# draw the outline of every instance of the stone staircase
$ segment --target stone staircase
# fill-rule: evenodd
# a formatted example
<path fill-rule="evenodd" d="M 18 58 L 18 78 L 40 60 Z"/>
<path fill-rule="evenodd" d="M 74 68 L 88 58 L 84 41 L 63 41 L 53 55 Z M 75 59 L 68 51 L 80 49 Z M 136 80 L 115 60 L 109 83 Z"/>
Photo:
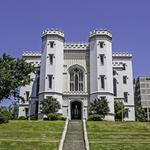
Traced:
<path fill-rule="evenodd" d="M 69 120 L 68 127 L 67 131 L 66 136 L 63 147 L 63 150 L 85 150 L 84 136 L 83 125 L 81 120 L 71 120 L 70 122 Z"/>

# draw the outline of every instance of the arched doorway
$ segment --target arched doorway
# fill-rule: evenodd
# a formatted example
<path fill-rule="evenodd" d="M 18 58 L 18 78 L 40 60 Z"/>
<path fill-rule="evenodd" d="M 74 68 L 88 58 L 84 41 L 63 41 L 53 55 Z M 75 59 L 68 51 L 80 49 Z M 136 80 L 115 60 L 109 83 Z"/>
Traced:
<path fill-rule="evenodd" d="M 82 106 L 81 102 L 77 101 L 75 101 L 71 103 L 71 119 L 81 119 L 82 117 Z"/>

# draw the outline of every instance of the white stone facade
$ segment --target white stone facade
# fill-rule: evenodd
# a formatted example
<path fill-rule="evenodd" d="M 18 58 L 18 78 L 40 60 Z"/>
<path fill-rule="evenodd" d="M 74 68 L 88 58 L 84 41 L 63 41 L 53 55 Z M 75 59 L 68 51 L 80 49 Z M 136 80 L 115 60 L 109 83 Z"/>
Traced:
<path fill-rule="evenodd" d="M 64 33 L 57 29 L 47 29 L 42 34 L 42 52 L 37 52 L 29 51 L 23 53 L 23 58 L 25 58 L 27 62 L 35 64 L 37 68 L 37 75 L 31 74 L 31 78 L 33 78 L 33 82 L 31 84 L 20 88 L 20 95 L 25 98 L 25 103 L 20 103 L 19 112 L 19 116 L 34 115 L 41 119 L 43 115 L 42 115 L 40 111 L 40 101 L 49 96 L 52 96 L 57 98 L 61 105 L 61 109 L 59 111 L 64 117 L 68 117 L 70 119 L 88 119 L 88 113 L 89 103 L 96 98 L 106 98 L 108 102 L 110 110 L 109 114 L 104 118 L 107 120 L 114 120 L 114 101 L 117 100 L 123 101 L 126 109 L 126 116 L 123 120 L 135 120 L 134 103 L 133 85 L 132 64 L 132 55 L 128 53 L 112 53 L 112 35 L 109 31 L 101 29 L 99 30 L 95 30 L 90 33 L 88 43 L 68 43 L 64 42 L 65 40 Z"/>

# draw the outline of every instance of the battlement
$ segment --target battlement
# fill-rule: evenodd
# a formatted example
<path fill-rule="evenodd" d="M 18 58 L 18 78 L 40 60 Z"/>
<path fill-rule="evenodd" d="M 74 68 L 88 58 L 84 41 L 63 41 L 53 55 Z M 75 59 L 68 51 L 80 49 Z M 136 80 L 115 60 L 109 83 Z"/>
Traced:
<path fill-rule="evenodd" d="M 112 33 L 106 29 L 95 29 L 95 30 L 90 32 L 89 37 L 90 38 L 98 35 L 105 36 L 105 35 L 110 37 L 111 39 L 112 37 Z"/>
<path fill-rule="evenodd" d="M 121 62 L 112 62 L 114 68 L 115 67 L 123 67 L 123 63 Z"/>
<path fill-rule="evenodd" d="M 88 43 L 64 43 L 64 49 L 74 49 L 72 50 L 77 49 L 82 49 L 86 50 L 88 46 Z"/>
<path fill-rule="evenodd" d="M 39 56 L 40 57 L 41 55 L 41 51 L 23 51 L 22 57 L 23 56 Z"/>
<path fill-rule="evenodd" d="M 127 52 L 113 52 L 113 55 L 111 56 L 116 57 L 132 57 L 132 54 L 131 54 Z"/>
<path fill-rule="evenodd" d="M 64 38 L 64 32 L 56 28 L 50 28 L 52 29 L 47 29 L 42 32 L 42 36 L 40 37 L 43 37 L 47 35 L 56 35 L 60 36 Z"/>

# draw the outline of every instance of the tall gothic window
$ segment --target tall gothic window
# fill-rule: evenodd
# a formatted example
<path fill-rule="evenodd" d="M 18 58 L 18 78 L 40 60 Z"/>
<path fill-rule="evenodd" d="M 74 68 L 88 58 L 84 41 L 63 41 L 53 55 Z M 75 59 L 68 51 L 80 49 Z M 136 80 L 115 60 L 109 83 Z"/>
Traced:
<path fill-rule="evenodd" d="M 70 73 L 70 91 L 83 91 L 83 71 L 82 70 L 78 68 L 75 68 L 71 70 Z"/>

